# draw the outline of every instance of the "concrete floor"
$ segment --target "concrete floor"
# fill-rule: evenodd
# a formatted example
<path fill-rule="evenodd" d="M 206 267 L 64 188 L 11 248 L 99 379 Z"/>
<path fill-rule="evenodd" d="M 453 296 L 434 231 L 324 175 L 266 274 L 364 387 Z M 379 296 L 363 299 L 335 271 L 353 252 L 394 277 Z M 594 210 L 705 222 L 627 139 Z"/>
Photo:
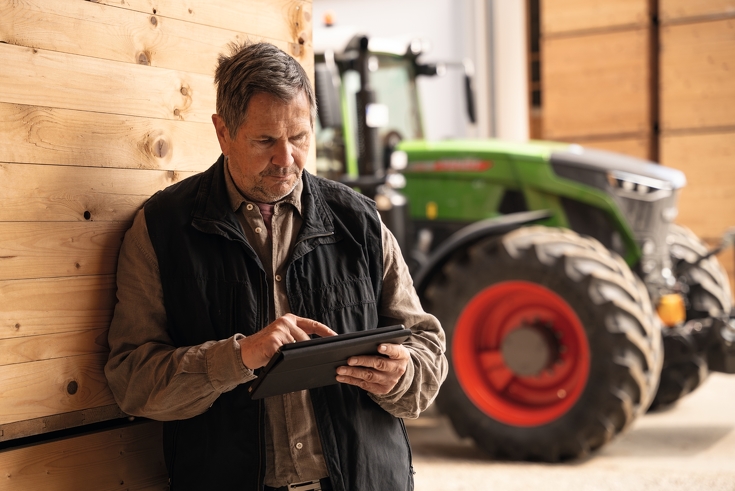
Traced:
<path fill-rule="evenodd" d="M 424 416 L 407 424 L 413 448 L 416 491 L 527 491 L 531 490 L 598 491 L 735 491 L 735 375 L 712 374 L 701 387 L 668 410 L 648 414 L 634 422 L 633 427 L 587 459 L 561 464 L 494 462 L 469 440 L 460 440 L 454 435 L 448 422 L 431 410 Z"/>

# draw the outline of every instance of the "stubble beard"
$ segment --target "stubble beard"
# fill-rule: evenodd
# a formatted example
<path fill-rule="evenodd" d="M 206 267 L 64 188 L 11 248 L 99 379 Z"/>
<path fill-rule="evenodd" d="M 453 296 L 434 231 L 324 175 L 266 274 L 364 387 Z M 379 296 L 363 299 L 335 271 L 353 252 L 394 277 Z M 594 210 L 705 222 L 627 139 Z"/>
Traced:
<path fill-rule="evenodd" d="M 289 167 L 285 169 L 273 166 L 269 166 L 260 173 L 258 180 L 249 192 L 249 197 L 257 201 L 265 203 L 273 203 L 289 195 L 295 188 L 301 178 L 302 170 L 295 163 Z M 288 190 L 284 192 L 280 191 L 275 191 L 271 188 L 267 187 L 265 179 L 270 176 L 279 177 L 283 177 L 295 174 L 296 177 Z"/>

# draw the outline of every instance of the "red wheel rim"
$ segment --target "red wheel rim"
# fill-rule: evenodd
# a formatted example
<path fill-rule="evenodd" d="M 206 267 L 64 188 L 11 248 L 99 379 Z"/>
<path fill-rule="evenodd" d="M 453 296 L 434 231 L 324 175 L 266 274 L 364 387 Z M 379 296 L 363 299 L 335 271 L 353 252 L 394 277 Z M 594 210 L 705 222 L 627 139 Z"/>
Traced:
<path fill-rule="evenodd" d="M 452 351 L 453 364 L 456 375 L 465 393 L 476 406 L 495 420 L 515 426 L 537 426 L 556 420 L 568 411 L 581 396 L 589 375 L 590 355 L 586 333 L 577 315 L 565 300 L 552 291 L 535 283 L 511 281 L 497 284 L 484 289 L 472 298 L 459 317 L 454 331 Z M 536 376 L 522 376 L 515 373 L 506 365 L 501 349 L 501 344 L 506 335 L 525 324 L 541 323 L 551 328 L 558 341 L 553 365 Z"/>

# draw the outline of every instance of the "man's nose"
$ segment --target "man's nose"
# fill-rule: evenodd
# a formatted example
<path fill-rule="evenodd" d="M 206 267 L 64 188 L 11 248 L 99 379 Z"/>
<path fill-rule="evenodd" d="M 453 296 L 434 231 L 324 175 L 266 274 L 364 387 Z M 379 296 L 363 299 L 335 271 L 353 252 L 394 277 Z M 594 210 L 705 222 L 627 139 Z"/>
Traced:
<path fill-rule="evenodd" d="M 294 162 L 293 151 L 294 149 L 292 144 L 287 140 L 279 140 L 274 149 L 274 154 L 272 157 L 271 162 L 275 165 L 283 167 L 287 167 L 291 166 Z"/>

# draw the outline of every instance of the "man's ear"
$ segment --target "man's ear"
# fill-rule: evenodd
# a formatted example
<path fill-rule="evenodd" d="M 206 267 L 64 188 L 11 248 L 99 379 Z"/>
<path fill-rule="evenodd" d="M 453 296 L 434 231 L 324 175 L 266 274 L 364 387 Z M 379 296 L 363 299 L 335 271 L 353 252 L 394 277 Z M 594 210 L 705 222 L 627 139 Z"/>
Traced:
<path fill-rule="evenodd" d="M 230 144 L 231 140 L 229 132 L 222 118 L 218 114 L 213 114 L 212 119 L 220 146 L 223 155 L 228 156 L 229 152 Z"/>

